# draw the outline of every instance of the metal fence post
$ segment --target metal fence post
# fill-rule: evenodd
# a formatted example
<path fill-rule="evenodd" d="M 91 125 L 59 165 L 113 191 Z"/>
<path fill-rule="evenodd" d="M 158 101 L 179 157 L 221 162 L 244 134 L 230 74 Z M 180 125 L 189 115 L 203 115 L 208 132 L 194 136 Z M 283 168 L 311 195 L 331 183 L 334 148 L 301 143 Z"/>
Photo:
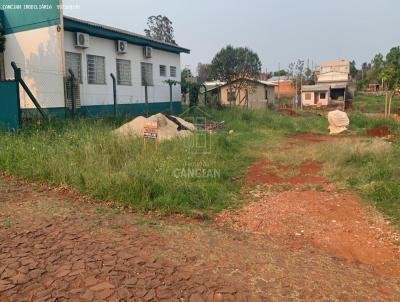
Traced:
<path fill-rule="evenodd" d="M 71 96 L 72 111 L 71 114 L 73 119 L 75 116 L 75 97 L 74 93 L 75 77 L 73 71 L 71 69 L 67 70 L 69 71 L 71 78 L 71 92 L 70 90 Z"/>
<path fill-rule="evenodd" d="M 118 113 L 118 109 L 117 106 L 118 108 L 117 99 L 117 93 L 116 88 L 117 90 L 116 79 L 112 72 L 110 75 L 112 79 L 113 83 L 113 95 L 114 111 L 114 116 L 116 117 Z"/>
<path fill-rule="evenodd" d="M 145 86 L 145 108 L 146 106 L 145 111 L 146 117 L 150 116 L 149 115 L 148 100 L 148 86 L 146 81 Z"/>

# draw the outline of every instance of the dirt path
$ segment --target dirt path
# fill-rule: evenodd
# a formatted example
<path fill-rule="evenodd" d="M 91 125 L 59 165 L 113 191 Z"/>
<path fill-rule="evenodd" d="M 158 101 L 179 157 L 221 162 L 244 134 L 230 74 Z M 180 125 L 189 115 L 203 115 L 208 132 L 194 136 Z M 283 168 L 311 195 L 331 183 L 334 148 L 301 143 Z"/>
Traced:
<path fill-rule="evenodd" d="M 356 195 L 350 192 L 337 192 L 336 187 L 321 175 L 322 165 L 311 161 L 307 161 L 294 168 L 294 167 L 272 162 L 267 157 L 257 162 L 249 168 L 245 180 L 245 186 L 258 186 L 251 193 L 251 201 L 243 208 L 236 211 L 226 211 L 218 216 L 217 223 L 222 224 L 229 224 L 238 230 L 260 234 L 266 234 L 281 244 L 297 247 L 311 245 L 325 251 L 334 256 L 352 262 L 370 266 L 373 270 L 385 275 L 400 276 L 400 236 L 380 214 L 360 200 Z M 286 146 L 285 152 L 290 152 L 290 147 L 306 144 L 327 142 L 341 137 L 299 135 L 290 139 Z"/>
<path fill-rule="evenodd" d="M 400 279 L 396 269 L 384 275 L 379 270 L 381 262 L 397 265 L 397 251 L 391 248 L 387 226 L 377 233 L 371 227 L 371 233 L 364 232 L 370 215 L 354 197 L 327 192 L 292 190 L 285 192 L 253 192 L 253 202 L 238 212 L 226 212 L 218 219 L 219 227 L 212 223 L 195 224 L 156 219 L 110 208 L 99 204 L 93 204 L 73 194 L 0 177 L 0 301 L 263 301 L 400 301 Z M 356 254 L 357 261 L 348 261 L 348 252 L 339 255 L 332 247 L 343 239 L 342 230 L 351 231 L 347 234 L 363 234 L 362 240 L 354 241 L 366 250 L 366 254 Z M 360 224 L 348 223 L 341 217 L 349 211 L 353 211 L 351 219 L 359 219 Z M 365 264 L 375 250 L 384 254 L 371 257 L 373 262 Z M 315 232 L 320 227 L 329 229 L 329 232 Z M 382 238 L 373 239 L 374 234 L 384 234 Z M 315 169 L 318 165 L 310 164 L 307 169 Z M 253 216 L 255 224 L 247 223 Z M 341 243 L 348 247 L 350 240 Z M 346 250 L 339 245 L 339 251 Z M 388 270 L 391 266 L 382 266 Z"/>

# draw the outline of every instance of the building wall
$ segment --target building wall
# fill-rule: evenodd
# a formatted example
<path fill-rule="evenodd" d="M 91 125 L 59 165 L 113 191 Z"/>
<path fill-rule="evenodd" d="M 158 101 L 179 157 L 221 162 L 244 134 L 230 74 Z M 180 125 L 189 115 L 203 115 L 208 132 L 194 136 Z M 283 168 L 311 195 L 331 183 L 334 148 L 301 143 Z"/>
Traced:
<path fill-rule="evenodd" d="M 273 86 L 267 86 L 260 84 L 256 85 L 254 91 L 250 91 L 248 101 L 249 99 L 249 107 L 254 108 L 266 108 L 269 101 L 272 104 L 275 100 L 275 94 Z M 229 105 L 228 96 L 228 86 L 221 87 L 221 105 Z M 240 102 L 244 97 L 246 93 L 245 89 L 242 89 L 240 93 L 236 100 L 236 104 L 239 105 Z M 266 98 L 268 92 L 268 102 Z M 247 104 L 243 103 L 242 105 L 244 106 Z"/>
<path fill-rule="evenodd" d="M 331 72 L 327 73 L 318 75 L 318 83 L 323 83 L 338 82 L 342 82 L 347 83 L 345 82 L 349 81 L 349 75 L 345 73 Z"/>
<path fill-rule="evenodd" d="M 273 83 L 280 86 L 275 86 L 275 94 L 278 98 L 278 94 L 281 97 L 294 97 L 296 94 L 296 90 L 294 86 L 292 81 L 288 80 L 285 80 L 281 81 L 277 81 Z"/>
<path fill-rule="evenodd" d="M 321 98 L 321 93 L 323 92 L 302 92 L 302 101 L 304 106 L 314 106 L 319 104 L 315 104 L 315 99 L 316 101 L 317 94 L 319 94 L 319 101 L 318 103 L 323 106 L 328 106 L 329 94 L 328 92 L 325 92 L 325 98 Z M 310 100 L 306 100 L 306 94 L 310 94 L 311 95 L 311 99 Z"/>
<path fill-rule="evenodd" d="M 58 30 L 58 25 L 53 26 L 46 27 L 13 33 L 6 36 L 7 40 L 6 48 L 4 56 L 5 58 L 5 73 L 6 79 L 14 79 L 14 72 L 11 66 L 13 60 L 22 71 L 22 77 L 43 108 L 65 107 L 64 94 L 63 50 L 62 50 L 63 32 Z M 34 105 L 23 89 L 20 89 L 20 98 L 21 108 L 35 108 Z"/>
<path fill-rule="evenodd" d="M 148 88 L 148 93 L 149 103 L 169 102 L 170 98 L 169 85 L 163 82 L 170 78 L 170 66 L 175 66 L 177 70 L 177 77 L 172 79 L 180 82 L 181 69 L 180 71 L 180 55 L 154 49 L 153 50 L 152 58 L 146 60 L 143 56 L 143 47 L 131 44 L 128 44 L 128 49 L 126 54 L 118 54 L 116 51 L 115 41 L 90 36 L 90 47 L 85 49 L 75 47 L 74 33 L 66 31 L 65 34 L 64 45 L 65 51 L 82 54 L 82 68 L 81 101 L 81 106 L 109 105 L 113 104 L 113 95 L 112 80 L 109 73 L 113 73 L 117 78 L 116 65 L 116 59 L 131 60 L 131 68 L 132 86 L 125 86 L 117 85 L 117 98 L 119 104 L 139 104 L 145 102 L 145 89 L 141 82 L 141 62 L 153 63 L 153 72 L 154 86 Z M 106 85 L 88 84 L 87 73 L 87 55 L 105 56 L 106 81 Z M 173 87 L 173 102 L 180 102 L 180 86 L 177 85 Z M 160 77 L 160 65 L 167 65 L 167 77 Z"/>

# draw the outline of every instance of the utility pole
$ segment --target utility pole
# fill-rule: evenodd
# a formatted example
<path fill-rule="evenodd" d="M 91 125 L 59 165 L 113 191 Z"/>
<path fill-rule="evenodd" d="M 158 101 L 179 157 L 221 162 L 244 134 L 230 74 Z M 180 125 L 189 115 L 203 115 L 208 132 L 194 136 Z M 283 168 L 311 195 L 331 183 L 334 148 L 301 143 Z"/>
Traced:
<path fill-rule="evenodd" d="M 278 74 L 279 72 L 278 79 L 278 102 L 280 99 L 280 61 L 278 64 Z"/>

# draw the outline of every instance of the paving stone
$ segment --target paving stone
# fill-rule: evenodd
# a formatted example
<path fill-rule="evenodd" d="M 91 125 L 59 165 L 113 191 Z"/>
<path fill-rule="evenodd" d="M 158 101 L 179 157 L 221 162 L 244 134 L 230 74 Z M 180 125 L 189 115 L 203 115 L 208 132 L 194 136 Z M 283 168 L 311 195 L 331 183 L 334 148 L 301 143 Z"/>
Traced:
<path fill-rule="evenodd" d="M 122 299 L 127 300 L 134 295 L 126 288 L 120 288 L 117 290 L 118 296 Z"/>
<path fill-rule="evenodd" d="M 84 300 L 87 301 L 93 301 L 94 297 L 94 293 L 90 290 L 86 290 L 84 294 L 80 297 Z"/>
<path fill-rule="evenodd" d="M 201 295 L 197 293 L 196 294 L 192 294 L 189 299 L 189 302 L 203 302 L 205 301 Z"/>
<path fill-rule="evenodd" d="M 101 291 L 107 289 L 113 289 L 116 287 L 112 284 L 107 282 L 103 282 L 101 283 L 100 283 L 96 285 L 91 287 L 90 290 L 97 292 L 97 291 Z"/>
<path fill-rule="evenodd" d="M 0 280 L 0 292 L 1 292 L 14 288 L 16 285 L 13 283 L 9 281 L 5 280 Z"/>
<path fill-rule="evenodd" d="M 161 299 L 165 299 L 172 298 L 175 294 L 173 290 L 169 288 L 159 288 L 156 290 L 157 296 L 157 297 Z"/>
<path fill-rule="evenodd" d="M 142 298 L 146 301 L 151 301 L 155 299 L 156 295 L 155 291 L 156 290 L 152 289 Z"/>
<path fill-rule="evenodd" d="M 100 282 L 96 277 L 92 276 L 91 276 L 85 279 L 85 285 L 86 287 L 90 287 L 94 285 L 99 283 Z"/>
<path fill-rule="evenodd" d="M 11 278 L 11 279 L 14 284 L 19 285 L 24 284 L 28 282 L 32 279 L 31 277 L 25 274 L 18 274 Z"/>
<path fill-rule="evenodd" d="M 104 300 L 108 298 L 113 295 L 114 291 L 115 290 L 109 289 L 105 289 L 100 291 L 99 291 L 95 293 L 95 298 L 97 299 Z"/>

